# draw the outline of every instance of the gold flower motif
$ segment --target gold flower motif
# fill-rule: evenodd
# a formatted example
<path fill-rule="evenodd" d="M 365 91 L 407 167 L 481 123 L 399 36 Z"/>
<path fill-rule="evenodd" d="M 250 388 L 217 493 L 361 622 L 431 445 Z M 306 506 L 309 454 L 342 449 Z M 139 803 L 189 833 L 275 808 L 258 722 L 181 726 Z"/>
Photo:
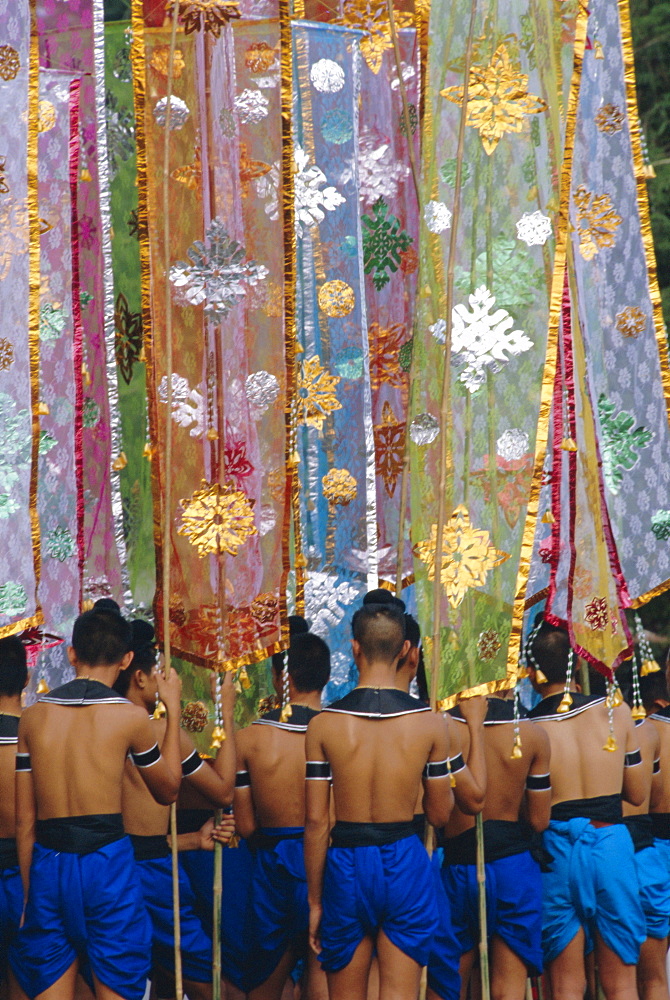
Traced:
<path fill-rule="evenodd" d="M 468 589 L 486 585 L 488 572 L 508 559 L 510 554 L 498 550 L 490 544 L 488 531 L 472 527 L 468 510 L 464 505 L 458 505 L 443 530 L 441 580 L 451 606 L 456 609 L 461 603 Z M 437 524 L 431 526 L 431 539 L 416 544 L 415 553 L 427 565 L 429 581 L 435 579 L 435 560 L 437 544 Z"/>
<path fill-rule="evenodd" d="M 374 322 L 369 325 L 368 333 L 370 348 L 370 379 L 372 389 L 379 389 L 384 384 L 398 388 L 403 386 L 407 378 L 407 374 L 400 366 L 400 351 L 407 339 L 406 327 L 402 324 L 394 324 L 387 328 L 381 327 L 378 323 Z"/>
<path fill-rule="evenodd" d="M 9 194 L 9 186 L 5 175 L 6 169 L 6 156 L 0 156 L 0 194 Z"/>
<path fill-rule="evenodd" d="M 335 19 L 330 23 L 339 24 L 362 31 L 365 35 L 360 44 L 360 51 L 372 73 L 378 74 L 381 68 L 384 52 L 392 48 L 392 38 L 386 3 L 372 0 L 345 0 L 343 16 Z M 409 13 L 396 12 L 394 18 L 397 29 L 413 27 L 415 22 L 413 15 Z"/>
<path fill-rule="evenodd" d="M 335 389 L 340 381 L 339 376 L 332 376 L 322 367 L 317 355 L 304 362 L 303 369 L 298 381 L 298 402 L 301 412 L 300 417 L 302 422 L 321 430 L 325 420 L 331 412 L 341 408 L 341 404 L 337 399 Z"/>
<path fill-rule="evenodd" d="M 577 227 L 579 238 L 579 250 L 583 258 L 589 261 L 593 259 L 603 247 L 612 247 L 615 243 L 615 232 L 623 220 L 613 209 L 610 196 L 606 194 L 598 195 L 588 191 L 584 185 L 580 185 L 574 195 L 574 200 L 577 211 Z"/>
<path fill-rule="evenodd" d="M 216 38 L 220 37 L 221 28 L 232 19 L 241 18 L 238 0 L 174 0 L 169 6 L 171 10 L 176 3 L 180 19 L 184 27 L 185 34 L 203 30 L 212 34 Z"/>
<path fill-rule="evenodd" d="M 402 474 L 405 446 L 405 425 L 398 421 L 388 401 L 385 401 L 382 412 L 382 424 L 374 426 L 376 461 L 377 474 L 382 477 L 387 494 L 390 498 L 394 494 L 398 478 Z"/>
<path fill-rule="evenodd" d="M 183 728 L 192 733 L 202 732 L 206 726 L 209 720 L 209 714 L 207 709 L 202 701 L 189 702 L 183 707 L 181 717 L 181 723 Z"/>
<path fill-rule="evenodd" d="M 52 129 L 56 123 L 56 112 L 54 106 L 49 100 L 41 99 L 38 106 L 39 118 L 39 124 L 38 129 L 40 133 L 46 132 Z"/>
<path fill-rule="evenodd" d="M 477 649 L 480 660 L 489 661 L 493 659 L 501 648 L 501 642 L 498 634 L 494 629 L 490 628 L 481 632 L 477 644 Z"/>
<path fill-rule="evenodd" d="M 171 172 L 171 177 L 180 183 L 184 184 L 187 189 L 196 191 L 199 201 L 201 198 L 201 191 L 202 171 L 201 152 L 199 144 L 196 144 L 194 148 L 194 154 L 192 162 L 176 168 Z"/>
<path fill-rule="evenodd" d="M 625 120 L 625 116 L 619 108 L 612 104 L 605 104 L 595 116 L 595 122 L 598 129 L 602 132 L 610 134 L 620 131 Z"/>
<path fill-rule="evenodd" d="M 357 485 L 355 479 L 347 469 L 331 469 L 322 479 L 323 493 L 326 498 L 331 504 L 336 505 L 346 506 L 357 496 Z"/>
<path fill-rule="evenodd" d="M 592 630 L 597 631 L 604 631 L 610 621 L 608 603 L 606 598 L 593 598 L 591 602 L 586 606 L 585 613 L 585 620 Z"/>
<path fill-rule="evenodd" d="M 167 77 L 169 65 L 169 59 L 170 45 L 162 45 L 155 48 L 150 61 L 150 65 L 160 76 Z M 181 49 L 176 48 L 174 53 L 173 66 L 173 75 L 174 79 L 180 79 L 183 71 L 185 68 L 185 63 Z"/>
<path fill-rule="evenodd" d="M 327 316 L 335 318 L 347 316 L 353 309 L 355 304 L 355 295 L 353 289 L 344 281 L 336 279 L 325 283 L 318 291 L 318 302 L 319 306 Z"/>
<path fill-rule="evenodd" d="M 253 73 L 262 73 L 266 72 L 273 66 L 276 56 L 276 51 L 264 41 L 250 45 L 245 54 L 245 66 Z"/>
<path fill-rule="evenodd" d="M 521 72 L 520 63 L 513 61 L 510 57 L 505 44 L 499 44 L 488 66 L 471 66 L 469 79 L 466 125 L 476 128 L 480 134 L 485 152 L 489 155 L 493 152 L 502 136 L 507 132 L 518 133 L 522 131 L 525 116 L 540 113 L 547 109 L 547 104 L 542 98 L 528 93 L 528 75 Z M 440 91 L 441 96 L 456 104 L 462 104 L 464 97 L 464 86 L 453 86 Z"/>
<path fill-rule="evenodd" d="M 20 59 L 17 51 L 11 45 L 2 45 L 0 48 L 0 78 L 6 81 L 12 81 L 17 75 L 20 68 Z"/>
<path fill-rule="evenodd" d="M 187 537 L 190 543 L 197 548 L 200 557 L 210 554 L 219 555 L 226 553 L 235 556 L 239 549 L 251 535 L 257 534 L 251 505 L 244 493 L 229 485 L 222 487 L 217 483 L 209 484 L 203 480 L 202 489 L 195 491 L 191 498 L 181 500 L 182 511 L 182 522 L 177 530 L 180 535 Z"/>
<path fill-rule="evenodd" d="M 646 328 L 647 322 L 647 316 L 640 307 L 629 306 L 616 314 L 616 328 L 624 337 L 631 338 L 635 338 Z"/>
<path fill-rule="evenodd" d="M 278 611 L 278 604 L 276 596 L 273 593 L 267 592 L 258 595 L 252 602 L 250 606 L 250 611 L 252 618 L 261 623 L 269 623 L 274 622 Z"/>
<path fill-rule="evenodd" d="M 14 360 L 14 350 L 12 344 L 7 339 L 3 338 L 0 341 L 0 370 L 6 370 L 10 367 Z"/>
<path fill-rule="evenodd" d="M 240 143 L 240 171 L 239 175 L 241 184 L 241 193 L 242 197 L 248 197 L 249 186 L 252 181 L 265 175 L 272 169 L 271 165 L 263 161 L 257 161 L 249 157 L 245 143 Z"/>

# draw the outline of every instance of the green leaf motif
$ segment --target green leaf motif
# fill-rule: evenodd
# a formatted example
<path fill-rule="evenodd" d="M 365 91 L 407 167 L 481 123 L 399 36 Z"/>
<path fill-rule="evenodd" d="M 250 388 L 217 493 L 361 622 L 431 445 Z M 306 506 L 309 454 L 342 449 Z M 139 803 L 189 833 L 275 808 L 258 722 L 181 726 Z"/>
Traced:
<path fill-rule="evenodd" d="M 41 431 L 39 441 L 39 455 L 46 455 L 57 443 L 56 439 L 46 431 Z"/>
<path fill-rule="evenodd" d="M 0 393 L 0 491 L 7 494 L 19 480 L 21 470 L 26 468 L 30 462 L 31 446 L 31 424 L 29 411 L 25 409 L 17 410 L 15 401 L 8 394 Z"/>
<path fill-rule="evenodd" d="M 27 598 L 25 590 L 22 585 L 10 582 L 8 582 L 0 586 L 0 613 L 10 617 L 15 617 L 24 614 L 27 606 Z"/>
<path fill-rule="evenodd" d="M 381 196 L 372 207 L 372 216 L 362 215 L 363 230 L 362 235 L 364 263 L 364 272 L 372 275 L 374 286 L 379 291 L 391 280 L 388 271 L 396 273 L 401 261 L 400 253 L 408 249 L 413 241 L 412 237 L 402 229 L 399 219 L 392 214 L 388 214 L 388 205 Z"/>
<path fill-rule="evenodd" d="M 82 418 L 83 426 L 90 429 L 96 426 L 100 418 L 100 412 L 99 407 L 95 400 L 91 397 L 85 397 L 83 404 Z"/>
<path fill-rule="evenodd" d="M 666 510 L 659 510 L 651 517 L 651 530 L 659 541 L 667 541 L 670 537 L 670 511 Z"/>
<path fill-rule="evenodd" d="M 4 493 L 0 495 L 0 520 L 8 517 L 19 509 L 19 504 L 8 494 Z"/>
<path fill-rule="evenodd" d="M 517 240 L 501 236 L 494 239 L 492 249 L 492 259 L 493 281 L 490 291 L 495 295 L 497 307 L 513 312 L 523 306 L 531 306 L 537 300 L 537 292 L 544 280 L 543 273 L 536 267 L 532 258 L 519 244 Z M 457 289 L 467 296 L 477 287 L 488 284 L 488 253 L 484 251 L 477 256 L 475 263 L 474 274 L 458 265 L 455 269 L 455 282 Z"/>
<path fill-rule="evenodd" d="M 412 363 L 413 351 L 413 338 L 401 346 L 399 353 L 399 365 L 402 371 L 409 372 Z"/>
<path fill-rule="evenodd" d="M 456 172 L 456 166 L 457 162 L 456 158 L 449 158 L 444 163 L 439 170 L 440 179 L 446 184 L 453 188 L 455 186 Z M 464 184 L 470 179 L 470 169 L 467 162 L 463 162 L 461 172 L 461 183 Z"/>
<path fill-rule="evenodd" d="M 75 551 L 75 546 L 74 541 L 68 529 L 62 527 L 58 527 L 52 531 L 46 540 L 46 548 L 50 557 L 56 559 L 61 562 L 65 561 L 73 555 Z"/>
<path fill-rule="evenodd" d="M 65 327 L 66 321 L 63 308 L 47 302 L 42 305 L 40 309 L 40 339 L 46 342 L 50 342 L 58 339 Z"/>
<path fill-rule="evenodd" d="M 635 416 L 623 410 L 616 414 L 616 406 L 602 393 L 598 400 L 598 411 L 603 437 L 601 444 L 603 476 L 609 492 L 618 495 L 623 479 L 623 472 L 632 470 L 640 460 L 639 450 L 648 446 L 654 436 L 653 432 L 647 430 L 641 426 L 634 429 Z"/>

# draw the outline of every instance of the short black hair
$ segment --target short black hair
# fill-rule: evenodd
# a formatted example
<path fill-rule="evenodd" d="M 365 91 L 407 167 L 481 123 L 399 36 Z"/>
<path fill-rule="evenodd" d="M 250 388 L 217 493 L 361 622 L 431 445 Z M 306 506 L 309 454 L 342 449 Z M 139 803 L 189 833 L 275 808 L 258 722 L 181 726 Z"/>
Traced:
<path fill-rule="evenodd" d="M 0 639 L 0 694 L 10 696 L 20 695 L 26 685 L 28 673 L 27 668 L 27 659 L 25 647 L 21 640 L 15 635 Z"/>
<path fill-rule="evenodd" d="M 289 636 L 291 637 L 309 632 L 310 624 L 305 618 L 299 615 L 288 615 Z M 286 650 L 278 653 L 273 654 L 271 658 L 272 668 L 277 674 L 282 674 L 285 664 Z"/>
<path fill-rule="evenodd" d="M 395 607 L 399 610 L 404 613 L 406 608 L 405 602 L 396 596 L 390 591 L 385 588 L 377 588 L 367 592 L 363 598 L 363 605 L 374 604 L 386 604 Z"/>
<path fill-rule="evenodd" d="M 530 645 L 531 658 L 530 663 L 540 669 L 545 676 L 549 684 L 563 683 L 566 679 L 571 650 L 569 635 L 565 629 L 556 627 L 543 620 Z"/>
<path fill-rule="evenodd" d="M 642 702 L 647 713 L 654 706 L 656 702 L 670 702 L 670 695 L 665 674 L 660 670 L 644 676 L 640 676 L 639 683 Z"/>
<path fill-rule="evenodd" d="M 291 644 L 288 651 L 288 672 L 296 690 L 303 693 L 322 690 L 330 679 L 330 649 L 324 640 L 315 634 L 307 632 L 294 635 L 291 640 Z"/>
<path fill-rule="evenodd" d="M 142 670 L 145 674 L 150 675 L 156 661 L 155 629 L 148 621 L 141 619 L 130 620 L 131 642 L 131 648 L 133 652 L 133 659 L 128 667 L 120 672 L 113 686 L 116 692 L 125 697 L 129 689 L 133 673 L 137 670 Z"/>
<path fill-rule="evenodd" d="M 131 649 L 131 631 L 129 623 L 119 613 L 108 610 L 94 608 L 80 615 L 75 621 L 72 634 L 72 644 L 78 661 L 91 667 L 116 665 Z"/>
<path fill-rule="evenodd" d="M 404 617 L 405 621 L 405 637 L 410 643 L 410 648 L 417 648 L 421 640 L 421 633 L 419 625 L 411 614 L 405 613 Z M 397 671 L 401 670 L 405 664 L 410 652 L 404 657 L 401 657 L 397 664 Z"/>
<path fill-rule="evenodd" d="M 377 604 L 369 603 L 356 610 L 352 620 L 352 637 L 360 644 L 361 652 L 367 661 L 379 660 L 386 663 L 393 663 L 401 652 L 405 637 L 405 615 L 400 609 L 389 603 Z"/>

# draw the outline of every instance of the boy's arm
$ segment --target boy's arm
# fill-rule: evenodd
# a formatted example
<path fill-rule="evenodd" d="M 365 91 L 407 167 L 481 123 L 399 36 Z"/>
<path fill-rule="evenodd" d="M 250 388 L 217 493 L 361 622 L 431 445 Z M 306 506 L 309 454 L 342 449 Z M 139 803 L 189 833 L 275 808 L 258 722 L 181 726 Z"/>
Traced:
<path fill-rule="evenodd" d="M 464 699 L 458 703 L 469 730 L 470 744 L 467 761 L 463 762 L 458 759 L 461 752 L 458 731 L 458 723 L 449 722 L 452 739 L 450 754 L 455 781 L 454 796 L 458 808 L 467 815 L 477 815 L 484 807 L 487 779 L 483 723 L 488 709 L 486 697 L 479 696 L 474 698 Z"/>
<path fill-rule="evenodd" d="M 447 765 L 450 743 L 450 734 L 445 720 L 440 716 L 433 716 L 434 726 L 434 736 L 433 743 L 423 776 L 423 809 L 429 823 L 438 829 L 447 825 L 454 803 L 454 797 Z"/>
<path fill-rule="evenodd" d="M 321 951 L 320 938 L 320 928 L 322 913 L 322 896 L 324 872 L 331 827 L 330 804 L 331 781 L 330 776 L 330 766 L 319 734 L 321 721 L 317 716 L 308 726 L 305 745 L 306 755 L 306 795 L 304 849 L 310 914 L 309 921 L 309 943 L 316 955 Z"/>
<path fill-rule="evenodd" d="M 635 806 L 641 806 L 648 794 L 647 781 L 644 769 L 641 765 L 641 754 L 638 737 L 632 717 L 630 708 L 625 703 L 616 708 L 615 712 L 626 716 L 625 745 L 625 760 L 623 773 L 622 796 L 625 801 Z"/>
<path fill-rule="evenodd" d="M 240 835 L 247 840 L 254 832 L 257 825 L 248 762 L 248 748 L 253 736 L 250 726 L 238 733 L 236 742 L 237 754 L 237 771 L 235 780 L 234 807 L 235 824 Z"/>
<path fill-rule="evenodd" d="M 24 909 L 28 896 L 30 870 L 35 839 L 35 827 L 37 814 L 34 787 L 30 763 L 29 748 L 25 733 L 26 727 L 25 718 L 22 718 L 19 726 L 17 752 L 15 789 L 16 801 L 16 834 L 17 850 L 24 895 Z"/>
<path fill-rule="evenodd" d="M 213 763 L 208 763 L 200 758 L 191 738 L 182 730 L 180 735 L 181 747 L 181 767 L 183 778 L 209 800 L 213 805 L 224 808 L 230 806 L 233 800 L 235 781 L 236 756 L 233 715 L 235 692 L 230 671 L 225 673 L 221 691 L 221 702 L 223 726 L 225 737 Z"/>
<path fill-rule="evenodd" d="M 158 695 L 166 708 L 166 728 L 161 748 L 159 750 L 148 715 L 141 709 L 136 710 L 136 722 L 130 742 L 131 755 L 139 772 L 156 801 L 164 805 L 171 805 L 177 798 L 181 781 L 180 710 L 181 682 L 177 673 L 173 668 L 168 678 L 158 673 Z"/>
<path fill-rule="evenodd" d="M 526 781 L 526 787 L 523 805 L 526 819 L 534 831 L 541 833 L 548 827 L 551 813 L 551 797 L 550 762 L 551 748 L 549 739 L 545 731 L 537 726 L 533 732 L 534 754 Z"/>

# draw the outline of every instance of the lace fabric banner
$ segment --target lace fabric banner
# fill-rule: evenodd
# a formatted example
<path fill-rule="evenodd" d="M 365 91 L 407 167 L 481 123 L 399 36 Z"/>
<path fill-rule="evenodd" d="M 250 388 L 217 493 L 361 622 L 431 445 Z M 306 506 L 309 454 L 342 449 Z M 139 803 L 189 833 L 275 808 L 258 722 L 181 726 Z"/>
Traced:
<path fill-rule="evenodd" d="M 79 612 L 81 594 L 80 559 L 83 549 L 77 500 L 80 494 L 75 444 L 75 429 L 82 416 L 75 375 L 76 365 L 81 366 L 81 330 L 76 344 L 75 327 L 79 320 L 78 268 L 73 257 L 73 210 L 71 182 L 75 190 L 75 211 L 79 145 L 79 97 L 80 79 L 61 71 L 43 70 L 40 74 L 39 211 L 42 222 L 40 265 L 40 399 L 43 406 L 40 425 L 38 506 L 42 539 L 42 569 L 39 588 L 39 596 L 49 631 L 69 636 L 74 619 Z"/>
<path fill-rule="evenodd" d="M 39 230 L 37 200 L 37 128 L 38 96 L 37 65 L 31 61 L 31 19 L 28 1 L 0 0 L 0 134 L 3 138 L 0 162 L 0 310 L 2 321 L 0 336 L 0 636 L 14 633 L 43 620 L 36 600 L 40 567 L 40 539 L 37 515 L 37 447 L 39 439 L 38 392 L 39 360 Z"/>
<path fill-rule="evenodd" d="M 464 79 L 470 4 L 432 4 L 422 174 L 422 219 L 418 319 L 414 341 L 414 394 L 411 405 L 412 539 L 414 544 L 419 619 L 428 637 L 432 631 L 442 435 L 446 435 L 447 467 L 441 591 L 440 673 L 435 682 L 442 700 L 466 688 L 480 693 L 510 686 L 515 678 L 521 609 L 513 610 L 527 573 L 526 540 L 534 530 L 535 512 L 527 507 L 531 489 L 539 490 L 556 349 L 547 339 L 558 242 L 565 238 L 565 218 L 559 211 L 560 178 L 571 122 L 567 110 L 572 81 L 578 4 L 557 4 L 558 23 L 541 5 L 513 2 L 504 7 L 479 7 L 473 26 L 459 204 L 455 200 L 459 116 L 465 96 Z M 447 320 L 446 288 L 449 269 L 453 274 L 448 419 L 440 420 Z M 454 259 L 448 258 L 452 224 L 457 224 Z M 510 645 L 510 627 L 517 628 Z"/>

